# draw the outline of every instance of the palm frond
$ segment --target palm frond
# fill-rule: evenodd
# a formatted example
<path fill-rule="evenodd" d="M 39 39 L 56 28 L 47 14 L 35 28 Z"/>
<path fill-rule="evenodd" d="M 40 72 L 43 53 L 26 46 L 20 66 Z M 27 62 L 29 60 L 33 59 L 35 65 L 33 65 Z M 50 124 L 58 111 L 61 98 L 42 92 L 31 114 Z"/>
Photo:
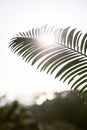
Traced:
<path fill-rule="evenodd" d="M 77 30 L 76 28 L 72 29 L 70 27 L 64 28 L 58 28 L 58 29 L 53 26 L 54 27 L 49 27 L 46 25 L 40 28 L 32 29 L 32 30 L 25 33 L 24 32 L 17 34 L 16 37 L 12 38 L 11 42 L 10 42 L 9 46 L 14 53 L 18 52 L 16 53 L 19 55 L 21 55 L 26 62 L 32 61 L 32 65 L 34 65 L 37 61 L 38 65 L 37 68 L 40 68 L 41 71 L 45 71 L 52 74 L 53 72 L 57 71 L 55 77 L 55 78 L 59 77 L 63 82 L 68 81 L 68 84 L 72 83 L 72 84 L 71 88 L 75 90 L 78 89 L 79 89 L 80 94 L 86 95 L 87 83 L 87 34 L 82 34 L 82 32 Z M 45 40 L 44 42 L 43 38 L 45 36 L 49 36 L 53 37 L 54 40 L 53 41 L 52 40 L 50 45 L 47 45 Z"/>

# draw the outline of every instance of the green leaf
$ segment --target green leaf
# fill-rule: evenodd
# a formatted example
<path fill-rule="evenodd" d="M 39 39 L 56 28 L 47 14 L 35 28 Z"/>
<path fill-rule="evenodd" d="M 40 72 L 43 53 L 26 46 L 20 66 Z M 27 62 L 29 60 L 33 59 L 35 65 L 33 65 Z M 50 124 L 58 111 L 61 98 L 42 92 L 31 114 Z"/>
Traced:
<path fill-rule="evenodd" d="M 13 52 L 19 54 L 17 55 L 21 55 L 23 59 L 27 62 L 30 62 L 32 59 L 32 65 L 35 65 L 33 64 L 38 63 L 37 68 L 40 68 L 41 71 L 45 71 L 48 73 L 50 72 L 52 75 L 55 70 L 56 72 L 55 78 L 59 77 L 63 82 L 66 82 L 68 79 L 68 84 L 70 84 L 72 83 L 71 89 L 77 90 L 78 88 L 80 93 L 81 94 L 86 95 L 87 89 L 86 91 L 87 85 L 87 33 L 83 35 L 81 34 L 84 34 L 80 31 L 77 31 L 76 28 L 72 29 L 70 27 L 64 28 L 55 28 L 55 26 L 51 27 L 50 27 L 47 25 L 45 25 L 40 28 L 32 29 L 32 30 L 25 33 L 23 31 L 21 34 L 21 32 L 11 39 L 9 46 Z M 46 45 L 45 41 L 43 41 L 43 37 L 44 35 L 47 36 L 51 36 L 55 39 L 53 40 L 51 45 Z M 75 79 L 76 77 L 76 81 Z"/>

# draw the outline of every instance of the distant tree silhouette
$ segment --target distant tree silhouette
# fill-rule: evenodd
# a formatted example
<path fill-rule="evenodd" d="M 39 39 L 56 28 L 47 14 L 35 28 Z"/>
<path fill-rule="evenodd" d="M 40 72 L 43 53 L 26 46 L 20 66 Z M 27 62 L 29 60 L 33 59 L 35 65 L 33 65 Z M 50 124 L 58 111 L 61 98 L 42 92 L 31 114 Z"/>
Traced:
<path fill-rule="evenodd" d="M 28 113 L 27 112 L 27 107 L 25 107 L 22 105 L 17 101 L 14 101 L 10 103 L 6 103 L 5 105 L 0 106 L 0 130 L 39 130 L 37 124 L 33 121 L 30 120 L 30 117 Z"/>
<path fill-rule="evenodd" d="M 1 105 L 1 101 L 0 104 L 0 130 L 87 130 L 87 105 L 85 104 L 84 103 L 84 99 L 79 97 L 77 92 L 69 91 L 71 92 L 67 91 L 66 92 L 56 93 L 56 97 L 52 100 L 47 100 L 41 105 L 37 105 L 35 104 L 31 106 L 26 106 L 19 103 L 18 101 L 8 102 L 4 105 Z"/>
<path fill-rule="evenodd" d="M 76 127 L 76 130 L 87 130 L 87 105 L 85 104 L 84 103 L 84 99 L 79 97 L 77 90 L 76 92 L 70 91 L 71 92 L 68 91 L 64 92 L 62 92 L 57 94 L 55 99 L 51 100 L 49 100 L 45 101 L 42 105 L 38 106 L 36 105 L 32 106 L 29 108 L 32 112 L 32 117 L 35 117 L 37 121 L 42 123 L 42 125 L 44 124 L 48 127 L 50 128 L 49 130 L 51 130 L 51 128 L 52 127 L 53 129 L 52 130 L 56 129 L 57 130 L 57 129 L 62 130 L 62 129 L 66 130 L 64 129 L 74 130 Z M 64 95 L 66 93 L 66 96 L 63 97 L 62 95 Z"/>

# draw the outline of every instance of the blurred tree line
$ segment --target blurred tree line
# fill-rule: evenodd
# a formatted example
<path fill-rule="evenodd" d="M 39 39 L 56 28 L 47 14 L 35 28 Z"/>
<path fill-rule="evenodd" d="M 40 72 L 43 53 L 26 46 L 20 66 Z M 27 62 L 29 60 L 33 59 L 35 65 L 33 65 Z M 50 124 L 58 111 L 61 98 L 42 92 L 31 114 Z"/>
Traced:
<path fill-rule="evenodd" d="M 6 102 L 3 106 L 2 103 L 4 97 L 1 97 L 0 100 L 1 105 L 0 106 L 0 130 L 87 130 L 87 106 L 84 102 L 84 99 L 79 97 L 77 92 L 70 91 L 66 91 L 66 92 L 59 93 L 55 93 L 55 98 L 52 100 L 47 100 L 41 105 L 37 105 L 35 104 L 31 106 L 27 105 L 26 107 L 24 104 L 20 104 L 20 102 L 16 101 L 10 102 Z"/>

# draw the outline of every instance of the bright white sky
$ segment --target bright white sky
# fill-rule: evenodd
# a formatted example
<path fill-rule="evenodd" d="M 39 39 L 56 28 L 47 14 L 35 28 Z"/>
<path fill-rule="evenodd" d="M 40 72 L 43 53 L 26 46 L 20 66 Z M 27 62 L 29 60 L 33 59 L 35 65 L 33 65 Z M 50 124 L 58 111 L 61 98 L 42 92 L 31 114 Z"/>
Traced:
<path fill-rule="evenodd" d="M 15 34 L 22 31 L 27 31 L 33 27 L 37 27 L 43 25 L 43 24 L 56 25 L 59 27 L 64 27 L 69 26 L 76 27 L 86 32 L 87 28 L 87 0 L 0 0 L 0 90 L 2 94 L 3 90 L 7 95 L 8 93 L 10 98 L 20 95 L 25 96 L 33 93 L 46 91 L 48 92 L 56 90 L 56 89 L 60 91 L 61 88 L 61 90 L 68 89 L 67 85 L 65 84 L 60 83 L 57 79 L 55 81 L 54 76 L 47 75 L 44 73 L 40 73 L 33 65 L 33 67 L 29 64 L 23 62 L 20 56 L 19 58 L 16 54 L 12 53 L 8 47 L 10 40 L 14 35 Z"/>

